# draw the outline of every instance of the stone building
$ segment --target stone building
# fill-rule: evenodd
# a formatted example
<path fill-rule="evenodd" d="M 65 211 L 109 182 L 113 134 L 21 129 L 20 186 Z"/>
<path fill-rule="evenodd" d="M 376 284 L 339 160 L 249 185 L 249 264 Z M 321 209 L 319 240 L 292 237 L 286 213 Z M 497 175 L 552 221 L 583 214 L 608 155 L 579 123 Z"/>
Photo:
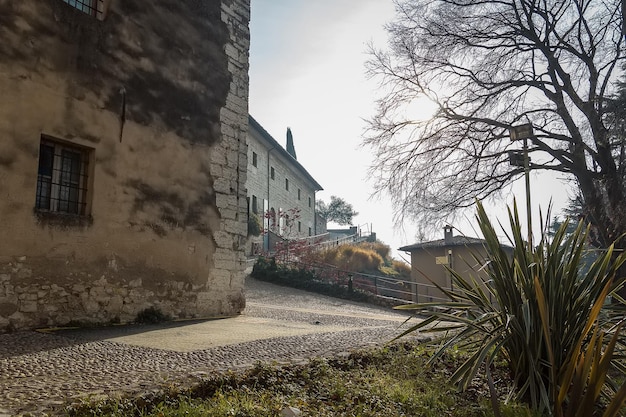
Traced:
<path fill-rule="evenodd" d="M 0 330 L 75 323 L 131 322 L 139 312 L 152 306 L 176 318 L 184 318 L 234 314 L 244 309 L 243 285 L 244 281 L 246 225 L 246 159 L 249 29 L 250 0 L 195 1 L 189 0 L 0 0 L 0 200 Z"/>
<path fill-rule="evenodd" d="M 413 302 L 436 302 L 444 300 L 444 296 L 433 282 L 446 289 L 454 289 L 450 274 L 446 267 L 453 269 L 463 276 L 484 277 L 483 266 L 476 261 L 476 256 L 480 259 L 488 259 L 483 239 L 454 235 L 452 226 L 445 226 L 444 231 L 444 238 L 427 242 L 419 243 L 402 247 L 397 250 L 411 253 L 411 279 L 414 283 L 413 294 Z"/>
<path fill-rule="evenodd" d="M 258 219 L 269 233 L 252 239 L 248 251 L 252 254 L 271 248 L 276 240 L 283 238 L 300 238 L 317 235 L 320 231 L 316 230 L 315 212 L 316 192 L 322 190 L 321 186 L 297 160 L 293 138 L 290 129 L 287 130 L 286 147 L 281 146 L 251 115 L 249 121 L 248 146 L 248 176 L 246 185 L 249 204 L 249 215 Z"/>

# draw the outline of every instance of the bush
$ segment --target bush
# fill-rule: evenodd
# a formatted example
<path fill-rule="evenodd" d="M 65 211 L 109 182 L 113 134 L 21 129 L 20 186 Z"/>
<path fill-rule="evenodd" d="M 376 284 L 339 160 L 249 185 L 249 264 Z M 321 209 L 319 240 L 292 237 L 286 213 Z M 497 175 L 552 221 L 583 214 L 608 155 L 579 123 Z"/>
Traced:
<path fill-rule="evenodd" d="M 392 260 L 392 265 L 393 269 L 399 273 L 403 278 L 409 279 L 411 276 L 411 266 L 405 262 L 402 261 Z"/>
<path fill-rule="evenodd" d="M 155 324 L 169 321 L 173 318 L 163 312 L 157 307 L 151 306 L 139 312 L 136 317 L 135 322 L 143 324 Z"/>
<path fill-rule="evenodd" d="M 342 256 L 340 267 L 351 271 L 377 271 L 383 264 L 383 258 L 378 253 L 358 247 L 354 248 L 351 251 L 349 246 Z"/>
<path fill-rule="evenodd" d="M 260 256 L 253 267 L 251 277 L 264 281 L 331 296 L 358 301 L 372 301 L 376 298 L 374 296 L 355 289 L 351 291 L 345 286 L 339 284 L 339 282 L 331 283 L 320 281 L 313 270 L 309 270 L 302 268 L 293 268 L 283 265 L 277 264 L 274 258 L 268 259 Z"/>
<path fill-rule="evenodd" d="M 323 263 L 329 264 L 345 270 L 360 272 L 373 272 L 379 270 L 384 263 L 383 258 L 376 252 L 368 248 L 361 245 L 342 245 L 337 247 L 331 248 L 320 252 L 317 256 Z"/>
<path fill-rule="evenodd" d="M 453 330 L 442 335 L 436 359 L 452 346 L 464 346 L 473 354 L 451 377 L 465 389 L 483 366 L 487 368 L 499 357 L 506 361 L 518 390 L 518 395 L 540 413 L 553 412 L 555 416 L 591 416 L 608 403 L 606 416 L 615 416 L 626 399 L 626 383 L 612 379 L 613 375 L 623 375 L 623 365 L 613 351 L 624 346 L 617 343 L 624 318 L 622 303 L 607 303 L 608 297 L 622 287 L 626 279 L 615 274 L 626 259 L 626 254 L 615 257 L 611 246 L 589 269 L 581 270 L 581 259 L 589 231 L 581 222 L 573 234 L 567 235 L 565 222 L 552 239 L 543 234 L 538 245 L 530 247 L 523 237 L 516 207 L 509 214 L 511 233 L 510 242 L 514 247 L 512 257 L 503 247 L 482 205 L 478 204 L 478 220 L 489 256 L 486 279 L 476 276 L 467 278 L 450 269 L 455 291 L 436 286 L 449 298 L 446 302 L 420 304 L 398 307 L 415 310 L 428 317 L 403 334 L 418 330 L 433 331 L 432 324 L 445 322 L 444 329 Z M 485 261 L 477 254 L 475 261 L 481 264 Z"/>
<path fill-rule="evenodd" d="M 373 251 L 377 253 L 383 259 L 388 259 L 390 254 L 391 250 L 389 246 L 379 241 L 374 242 L 368 242 L 362 243 L 358 246 L 361 248 Z"/>
<path fill-rule="evenodd" d="M 406 280 L 410 279 L 411 273 L 411 266 L 404 262 L 389 258 L 390 247 L 381 242 L 370 243 L 370 242 L 356 244 L 347 244 L 330 248 L 311 254 L 309 258 L 325 264 L 332 265 L 338 268 L 350 271 L 375 274 L 378 272 L 388 276 Z"/>
<path fill-rule="evenodd" d="M 258 216 L 254 214 L 250 214 L 248 218 L 248 226 L 247 235 L 250 236 L 259 236 L 262 232 L 262 226 L 260 220 Z"/>

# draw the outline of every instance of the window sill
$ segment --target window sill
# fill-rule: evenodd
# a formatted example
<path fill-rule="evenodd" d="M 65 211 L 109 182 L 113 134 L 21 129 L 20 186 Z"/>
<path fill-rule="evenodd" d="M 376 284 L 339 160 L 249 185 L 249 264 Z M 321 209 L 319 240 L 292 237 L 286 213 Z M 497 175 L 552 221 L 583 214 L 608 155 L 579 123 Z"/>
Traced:
<path fill-rule="evenodd" d="M 33 212 L 37 220 L 37 224 L 43 227 L 48 227 L 64 229 L 76 228 L 79 229 L 90 227 L 93 223 L 93 219 L 91 215 L 81 215 L 49 211 L 34 208 Z"/>

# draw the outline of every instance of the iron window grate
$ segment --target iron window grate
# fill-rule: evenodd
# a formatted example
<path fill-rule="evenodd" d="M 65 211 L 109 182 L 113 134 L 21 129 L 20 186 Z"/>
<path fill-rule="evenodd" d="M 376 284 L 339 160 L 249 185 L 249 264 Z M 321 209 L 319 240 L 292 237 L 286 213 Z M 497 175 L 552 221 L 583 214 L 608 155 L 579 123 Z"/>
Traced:
<path fill-rule="evenodd" d="M 97 4 L 99 0 L 62 0 L 67 4 L 83 12 L 92 16 L 97 16 L 98 12 Z"/>
<path fill-rule="evenodd" d="M 86 215 L 86 204 L 88 177 L 88 151 L 83 149 L 47 140 L 41 140 L 40 149 L 35 207 L 39 210 L 61 213 L 81 215 Z"/>

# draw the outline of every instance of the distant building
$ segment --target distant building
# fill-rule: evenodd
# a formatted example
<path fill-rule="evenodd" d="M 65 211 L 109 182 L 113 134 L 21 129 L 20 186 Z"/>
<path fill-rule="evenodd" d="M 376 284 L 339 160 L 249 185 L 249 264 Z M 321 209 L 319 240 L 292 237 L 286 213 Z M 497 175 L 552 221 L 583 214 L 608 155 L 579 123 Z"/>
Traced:
<path fill-rule="evenodd" d="M 315 229 L 316 235 L 323 235 L 327 233 L 327 221 L 325 217 L 316 212 L 315 215 Z"/>
<path fill-rule="evenodd" d="M 346 228 L 340 229 L 326 229 L 328 235 L 327 240 L 330 242 L 335 242 L 348 243 L 353 242 L 355 243 L 367 241 L 368 242 L 376 242 L 376 233 L 371 232 L 369 225 L 368 226 L 366 230 L 359 226 L 350 226 Z"/>
<path fill-rule="evenodd" d="M 291 130 L 287 130 L 285 149 L 253 118 L 249 115 L 247 189 L 249 215 L 257 217 L 265 230 L 270 232 L 256 238 L 251 238 L 248 253 L 254 254 L 271 249 L 276 241 L 283 238 L 297 238 L 313 236 L 319 233 L 316 226 L 315 215 L 316 192 L 324 189 L 296 159 L 295 147 Z"/>
<path fill-rule="evenodd" d="M 444 231 L 444 238 L 437 240 L 405 246 L 398 249 L 398 251 L 409 252 L 411 256 L 411 278 L 414 283 L 413 293 L 415 302 L 425 302 L 440 301 L 444 300 L 442 292 L 434 286 L 433 282 L 446 289 L 454 289 L 450 274 L 446 268 L 447 266 L 464 276 L 480 274 L 484 277 L 484 272 L 478 272 L 484 266 L 475 260 L 475 255 L 480 259 L 487 259 L 487 252 L 484 245 L 485 241 L 481 239 L 463 236 L 454 236 L 453 226 L 445 226 Z"/>
<path fill-rule="evenodd" d="M 134 0 L 22 0 L 0 2 L 0 89 L 2 96 L 0 115 L 0 330 L 83 322 L 132 321 L 143 308 L 154 307 L 177 318 L 239 313 L 246 305 L 243 294 L 246 227 L 246 153 L 250 1 Z"/>

